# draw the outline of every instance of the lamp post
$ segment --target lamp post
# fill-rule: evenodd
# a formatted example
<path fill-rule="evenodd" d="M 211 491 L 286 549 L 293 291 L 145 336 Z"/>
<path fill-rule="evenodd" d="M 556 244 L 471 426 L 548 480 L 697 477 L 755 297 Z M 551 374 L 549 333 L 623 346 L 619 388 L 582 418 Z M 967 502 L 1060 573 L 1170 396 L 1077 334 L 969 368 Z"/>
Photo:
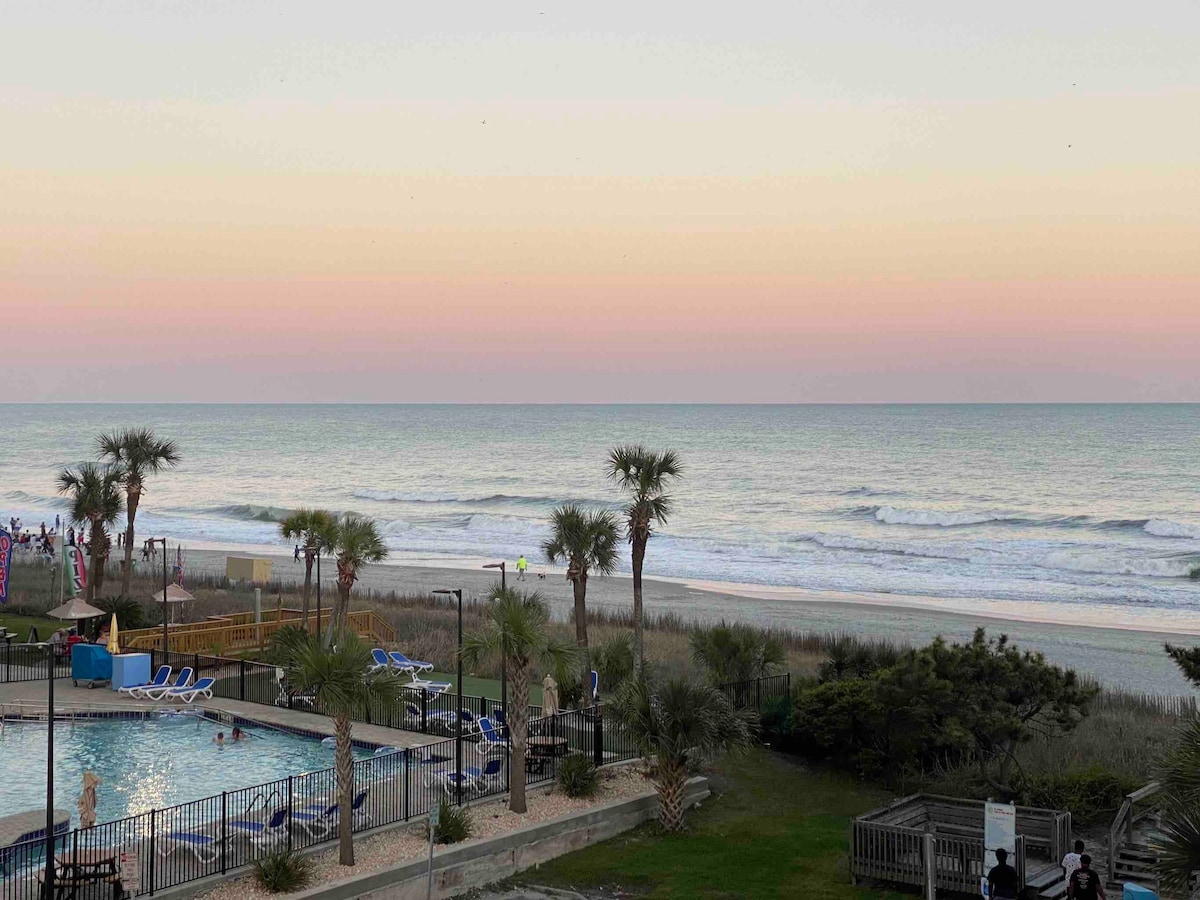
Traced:
<path fill-rule="evenodd" d="M 502 653 L 501 656 L 501 707 L 504 712 L 505 720 L 504 726 L 502 734 L 507 732 L 507 723 L 510 712 L 507 708 L 507 703 L 506 660 L 506 654 Z M 506 591 L 506 561 L 501 561 L 497 563 L 485 564 L 483 569 L 499 569 L 501 573 L 501 582 L 502 591 Z"/>
<path fill-rule="evenodd" d="M 46 864 L 44 882 L 45 900 L 54 900 L 54 874 L 55 817 L 54 794 L 54 683 L 56 660 L 54 643 L 41 644 L 48 650 L 48 663 L 47 762 L 46 818 L 46 833 L 45 854 Z"/>
<path fill-rule="evenodd" d="M 169 639 L 168 634 L 168 600 L 167 595 L 168 583 L 167 538 L 151 538 L 147 540 L 148 544 L 161 543 L 163 548 L 163 592 L 162 596 L 163 612 L 163 665 L 168 664 Z"/>
<path fill-rule="evenodd" d="M 456 726 L 456 804 L 462 806 L 462 705 L 463 663 L 462 658 L 463 622 L 462 589 L 441 589 L 432 591 L 437 595 L 454 595 L 457 600 L 457 708 L 455 716 Z"/>
<path fill-rule="evenodd" d="M 318 548 L 316 559 L 317 576 L 316 591 L 316 623 L 315 634 L 318 640 L 318 646 L 322 646 L 321 625 L 321 549 Z"/>

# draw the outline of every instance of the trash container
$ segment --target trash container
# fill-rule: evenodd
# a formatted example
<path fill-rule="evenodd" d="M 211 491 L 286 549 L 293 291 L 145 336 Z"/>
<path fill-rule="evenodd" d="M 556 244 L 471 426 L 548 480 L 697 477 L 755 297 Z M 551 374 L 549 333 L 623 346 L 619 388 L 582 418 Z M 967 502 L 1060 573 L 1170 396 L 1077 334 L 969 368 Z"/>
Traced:
<path fill-rule="evenodd" d="M 86 681 L 88 689 L 97 685 L 109 682 L 112 676 L 112 659 L 105 647 L 96 644 L 78 643 L 71 648 L 71 665 L 73 682 L 77 687 L 81 681 Z"/>

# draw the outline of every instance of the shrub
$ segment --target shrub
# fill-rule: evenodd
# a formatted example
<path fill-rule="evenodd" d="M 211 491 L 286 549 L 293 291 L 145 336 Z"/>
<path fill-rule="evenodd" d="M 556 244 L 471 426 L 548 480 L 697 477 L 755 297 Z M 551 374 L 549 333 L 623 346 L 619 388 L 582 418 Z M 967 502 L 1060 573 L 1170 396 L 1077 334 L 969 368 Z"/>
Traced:
<path fill-rule="evenodd" d="M 785 664 L 786 657 L 782 644 L 768 633 L 749 625 L 738 623 L 732 625 L 722 624 L 696 632 L 691 636 L 691 654 L 693 659 L 707 668 L 714 683 L 719 684 L 752 680 L 771 674 Z"/>
<path fill-rule="evenodd" d="M 560 788 L 569 798 L 591 798 L 597 793 L 599 782 L 598 772 L 593 762 L 584 753 L 574 753 L 562 759 L 558 766 L 557 780 Z"/>
<path fill-rule="evenodd" d="M 434 842 L 440 844 L 452 844 L 461 842 L 470 837 L 473 832 L 473 823 L 468 810 L 464 807 L 458 807 L 447 804 L 443 804 L 440 809 L 438 822 L 434 832 Z M 428 825 L 425 832 L 428 839 Z"/>
<path fill-rule="evenodd" d="M 795 701 L 791 695 L 766 699 L 760 709 L 760 717 L 761 739 L 770 746 L 783 750 L 790 749 L 794 743 L 793 734 L 795 727 Z"/>
<path fill-rule="evenodd" d="M 608 639 L 592 652 L 592 662 L 598 674 L 601 690 L 606 692 L 614 690 L 618 685 L 633 673 L 634 659 L 633 637 L 631 632 L 622 632 Z"/>
<path fill-rule="evenodd" d="M 280 850 L 254 861 L 254 872 L 257 883 L 270 893 L 284 893 L 297 891 L 309 885 L 314 875 L 314 865 L 312 860 L 293 851 Z"/>
<path fill-rule="evenodd" d="M 1120 806 L 1126 795 L 1141 786 L 1140 780 L 1110 769 L 1100 764 L 1094 764 L 1085 768 L 1053 772 L 1044 772 L 1029 776 L 1023 795 L 1029 805 L 1045 808 L 1070 810 L 1075 823 L 1080 825 L 1107 824 Z"/>

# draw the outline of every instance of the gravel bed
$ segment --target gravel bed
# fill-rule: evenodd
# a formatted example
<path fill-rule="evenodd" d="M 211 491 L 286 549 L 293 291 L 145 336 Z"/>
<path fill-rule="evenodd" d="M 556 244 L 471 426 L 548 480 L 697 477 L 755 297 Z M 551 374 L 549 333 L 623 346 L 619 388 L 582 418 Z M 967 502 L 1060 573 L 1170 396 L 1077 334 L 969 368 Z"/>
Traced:
<path fill-rule="evenodd" d="M 598 795 L 590 800 L 568 798 L 556 788 L 548 791 L 539 789 L 528 794 L 528 812 L 520 816 L 507 809 L 507 798 L 481 801 L 469 807 L 474 827 L 471 839 L 492 838 L 522 827 L 583 810 L 602 803 L 633 797 L 653 788 L 644 770 L 632 765 L 602 771 Z M 428 847 L 422 823 L 365 838 L 357 838 L 355 842 L 356 865 L 352 868 L 339 865 L 336 843 L 312 856 L 315 870 L 311 888 L 349 877 L 367 874 L 426 856 Z M 196 896 L 196 900 L 266 900 L 275 896 L 263 890 L 251 875 L 227 881 Z"/>

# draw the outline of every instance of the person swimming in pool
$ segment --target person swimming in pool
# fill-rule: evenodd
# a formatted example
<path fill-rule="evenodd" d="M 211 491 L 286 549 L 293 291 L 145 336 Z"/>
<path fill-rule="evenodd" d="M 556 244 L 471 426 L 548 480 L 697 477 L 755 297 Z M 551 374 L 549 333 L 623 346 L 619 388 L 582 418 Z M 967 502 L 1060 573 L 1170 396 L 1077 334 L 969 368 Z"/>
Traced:
<path fill-rule="evenodd" d="M 224 733 L 219 731 L 215 737 L 212 741 L 220 747 L 223 747 L 225 742 Z"/>
<path fill-rule="evenodd" d="M 231 736 L 232 741 L 236 742 L 239 741 L 244 740 L 249 736 L 244 732 L 243 732 L 239 726 L 234 726 Z"/>

